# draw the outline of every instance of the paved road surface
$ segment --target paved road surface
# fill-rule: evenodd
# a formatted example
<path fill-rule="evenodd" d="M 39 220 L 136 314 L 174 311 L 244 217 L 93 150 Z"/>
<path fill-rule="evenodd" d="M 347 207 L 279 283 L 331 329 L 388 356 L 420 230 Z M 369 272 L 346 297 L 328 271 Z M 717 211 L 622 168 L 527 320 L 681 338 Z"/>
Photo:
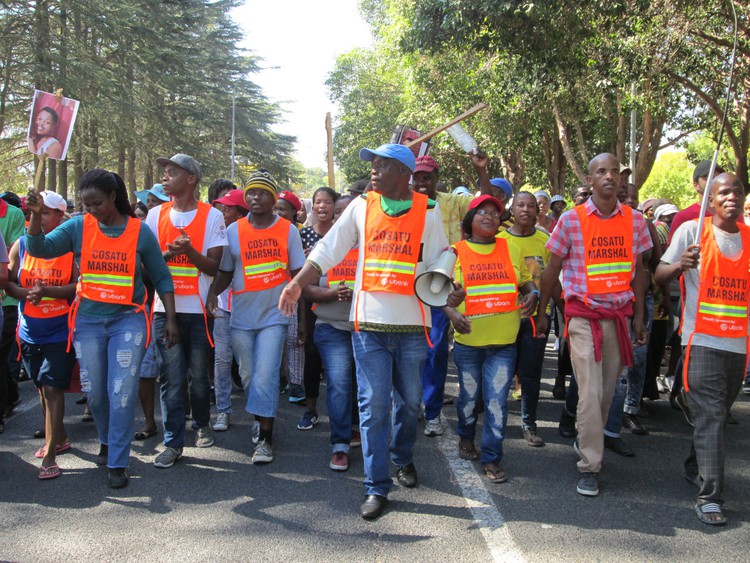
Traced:
<path fill-rule="evenodd" d="M 562 402 L 551 399 L 552 365 L 549 350 L 540 411 L 540 432 L 548 444 L 539 450 L 527 446 L 520 437 L 518 402 L 511 402 L 505 466 L 511 478 L 506 484 L 493 485 L 480 475 L 478 464 L 458 459 L 455 451 L 456 437 L 450 428 L 442 438 L 419 437 L 415 454 L 421 486 L 413 491 L 394 486 L 389 512 L 375 522 L 363 522 L 356 513 L 363 496 L 361 451 L 354 450 L 350 471 L 338 474 L 329 469 L 328 425 L 322 396 L 321 421 L 312 431 L 302 432 L 294 428 L 304 409 L 282 400 L 275 436 L 275 462 L 266 466 L 251 466 L 252 443 L 241 397 L 234 396 L 234 423 L 228 432 L 216 433 L 216 445 L 209 449 L 186 448 L 185 457 L 169 470 L 157 470 L 150 462 L 161 447 L 156 437 L 134 447 L 128 488 L 115 492 L 106 485 L 106 470 L 95 465 L 94 458 L 98 448 L 93 424 L 80 422 L 81 407 L 68 396 L 66 423 L 74 449 L 58 458 L 64 473 L 60 479 L 40 483 L 34 452 L 41 444 L 30 436 L 42 423 L 32 384 L 22 383 L 23 402 L 0 438 L 0 560 L 19 561 L 174 561 L 239 560 L 262 561 L 668 561 L 749 560 L 747 541 L 750 530 L 750 400 L 742 395 L 733 411 L 741 424 L 729 427 L 726 496 L 729 525 L 721 530 L 700 525 L 691 510 L 696 490 L 681 478 L 682 460 L 688 448 L 689 428 L 665 400 L 649 404 L 649 437 L 623 435 L 638 453 L 635 458 L 621 458 L 607 451 L 598 498 L 583 498 L 574 491 L 577 475 L 571 441 L 560 438 L 556 429 Z M 455 406 L 444 410 L 451 425 L 455 423 Z M 456 395 L 455 377 L 451 376 L 448 390 Z"/>

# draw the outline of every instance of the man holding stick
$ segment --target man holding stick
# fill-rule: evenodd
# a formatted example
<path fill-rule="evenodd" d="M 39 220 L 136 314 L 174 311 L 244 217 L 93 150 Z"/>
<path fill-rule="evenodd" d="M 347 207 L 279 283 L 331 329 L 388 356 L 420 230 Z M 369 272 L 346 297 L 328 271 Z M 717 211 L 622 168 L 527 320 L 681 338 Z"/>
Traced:
<path fill-rule="evenodd" d="M 745 195 L 742 183 L 734 174 L 723 173 L 711 180 L 709 198 L 714 216 L 707 216 L 702 225 L 696 220 L 685 222 L 676 230 L 656 272 L 656 282 L 664 285 L 682 275 L 682 295 L 684 306 L 681 329 L 683 341 L 687 346 L 684 353 L 684 386 L 694 426 L 690 453 L 685 462 L 685 478 L 699 488 L 695 512 L 700 521 L 709 525 L 724 525 L 727 520 L 722 512 L 724 471 L 724 428 L 729 410 L 741 387 L 746 367 L 748 343 L 748 303 L 750 299 L 750 228 L 744 225 L 742 218 Z M 700 234 L 700 244 L 694 244 Z"/>
<path fill-rule="evenodd" d="M 372 162 L 371 178 L 373 190 L 354 200 L 346 209 L 327 235 L 319 241 L 302 269 L 282 292 L 278 307 L 286 314 L 291 314 L 305 286 L 316 282 L 320 275 L 340 263 L 351 248 L 358 244 L 360 249 L 350 321 L 354 329 L 352 337 L 356 370 L 365 477 L 365 501 L 360 508 L 360 515 L 367 520 L 378 518 L 387 507 L 387 496 L 392 484 L 388 462 L 389 456 L 397 468 L 397 480 L 403 487 L 416 487 L 418 482 L 413 456 L 421 394 L 421 377 L 428 346 L 426 334 L 431 322 L 429 309 L 424 309 L 414 294 L 413 283 L 416 276 L 429 269 L 447 246 L 438 205 L 426 196 L 409 190 L 409 179 L 415 167 L 413 151 L 402 145 L 386 144 L 376 149 L 361 149 L 359 158 Z"/>
<path fill-rule="evenodd" d="M 643 301 L 645 280 L 641 254 L 653 246 L 642 215 L 619 203 L 616 196 L 620 180 L 620 166 L 614 154 L 600 154 L 590 161 L 586 180 L 593 190 L 593 196 L 587 202 L 564 213 L 546 246 L 551 252 L 549 262 L 542 275 L 541 296 L 536 320 L 537 337 L 543 338 L 547 332 L 548 320 L 545 310 L 562 269 L 566 324 L 573 367 L 579 387 L 579 401 L 577 409 L 578 440 L 573 445 L 580 458 L 578 469 L 581 474 L 576 491 L 583 496 L 595 496 L 599 494 L 598 475 L 601 468 L 604 446 L 603 428 L 608 414 L 617 378 L 623 367 L 633 365 L 633 352 L 629 331 L 631 318 L 636 344 L 646 343 Z"/>

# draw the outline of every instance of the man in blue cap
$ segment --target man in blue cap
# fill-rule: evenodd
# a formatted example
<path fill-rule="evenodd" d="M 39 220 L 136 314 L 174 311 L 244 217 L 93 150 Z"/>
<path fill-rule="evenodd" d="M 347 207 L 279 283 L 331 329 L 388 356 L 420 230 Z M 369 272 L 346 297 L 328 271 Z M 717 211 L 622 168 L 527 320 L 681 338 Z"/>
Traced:
<path fill-rule="evenodd" d="M 316 244 L 303 268 L 283 291 L 278 306 L 288 315 L 294 309 L 304 287 L 317 281 L 321 275 L 341 262 L 352 247 L 358 244 L 360 248 L 350 320 L 357 376 L 359 412 L 365 475 L 365 501 L 360 508 L 360 515 L 368 521 L 379 517 L 387 507 L 387 495 L 393 484 L 390 474 L 389 457 L 397 467 L 397 480 L 403 487 L 415 487 L 418 482 L 413 457 L 421 395 L 420 378 L 428 349 L 427 330 L 431 323 L 430 310 L 422 306 L 414 294 L 413 283 L 416 276 L 430 268 L 448 246 L 438 205 L 425 195 L 409 190 L 409 179 L 415 167 L 415 158 L 411 150 L 402 145 L 386 144 L 374 149 L 362 149 L 359 157 L 372 163 L 371 178 L 373 190 L 355 199 L 346 209 L 327 235 Z"/>

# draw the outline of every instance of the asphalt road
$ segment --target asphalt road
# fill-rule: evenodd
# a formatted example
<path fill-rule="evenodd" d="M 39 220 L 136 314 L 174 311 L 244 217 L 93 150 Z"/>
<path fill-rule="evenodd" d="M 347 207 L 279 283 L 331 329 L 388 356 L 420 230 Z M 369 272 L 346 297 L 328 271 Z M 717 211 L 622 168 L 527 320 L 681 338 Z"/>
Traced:
<path fill-rule="evenodd" d="M 445 407 L 448 430 L 442 438 L 418 438 L 415 461 L 421 484 L 416 490 L 394 487 L 388 512 L 376 522 L 364 522 L 357 514 L 363 497 L 361 452 L 354 449 L 349 472 L 339 474 L 328 469 L 330 454 L 324 399 L 320 399 L 321 423 L 304 433 L 294 428 L 304 409 L 282 400 L 274 438 L 275 461 L 268 466 L 253 466 L 249 416 L 242 411 L 243 399 L 235 394 L 233 424 L 228 432 L 216 433 L 216 445 L 210 449 L 185 448 L 185 457 L 169 470 L 155 469 L 151 460 L 161 449 L 158 437 L 134 445 L 128 487 L 116 492 L 107 487 L 106 471 L 93 462 L 98 448 L 94 424 L 81 422 L 82 407 L 73 403 L 77 395 L 68 395 L 66 425 L 74 449 L 58 458 L 63 477 L 41 483 L 37 478 L 39 462 L 32 455 L 42 442 L 30 437 L 42 422 L 32 384 L 21 383 L 23 402 L 0 436 L 0 561 L 185 561 L 218 560 L 281 561 L 734 561 L 750 559 L 747 546 L 750 516 L 750 437 L 750 400 L 741 395 L 733 411 L 741 425 L 727 427 L 726 512 L 731 521 L 725 528 L 710 528 L 699 523 L 692 511 L 696 489 L 682 478 L 682 460 L 688 449 L 690 429 L 665 400 L 649 403 L 648 437 L 622 434 L 638 455 L 625 459 L 607 451 L 598 498 L 583 498 L 574 491 L 577 475 L 571 442 L 556 433 L 562 402 L 551 399 L 552 365 L 549 349 L 540 407 L 540 433 L 548 444 L 543 448 L 531 448 L 520 438 L 519 403 L 511 400 L 504 466 L 510 477 L 507 483 L 493 486 L 481 474 L 478 464 L 457 459 L 454 406 Z M 448 383 L 448 393 L 457 394 L 454 375 Z M 188 445 L 195 435 L 188 431 Z"/>

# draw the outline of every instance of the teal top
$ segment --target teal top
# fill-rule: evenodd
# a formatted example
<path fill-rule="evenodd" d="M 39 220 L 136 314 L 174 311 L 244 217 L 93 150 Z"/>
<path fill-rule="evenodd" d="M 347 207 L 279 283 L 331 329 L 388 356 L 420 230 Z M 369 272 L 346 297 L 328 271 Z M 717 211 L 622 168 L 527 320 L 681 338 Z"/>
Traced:
<path fill-rule="evenodd" d="M 142 279 L 142 268 L 145 267 L 157 291 L 161 295 L 175 291 L 171 276 L 165 262 L 157 240 L 150 228 L 143 223 L 140 223 L 136 259 L 136 273 L 134 279 L 133 302 L 139 304 L 144 301 L 145 289 Z M 77 216 L 65 222 L 46 235 L 43 232 L 35 236 L 26 235 L 26 247 L 29 254 L 42 258 L 54 258 L 73 251 L 76 262 L 80 267 L 81 249 L 83 240 L 83 216 Z M 100 302 L 82 298 L 79 308 L 79 313 L 88 316 L 101 318 L 114 316 L 133 309 L 132 306 Z M 107 226 L 100 223 L 99 227 L 104 235 L 111 238 L 116 238 L 123 234 L 127 223 L 116 226 Z M 130 217 L 129 220 L 139 221 Z"/>

